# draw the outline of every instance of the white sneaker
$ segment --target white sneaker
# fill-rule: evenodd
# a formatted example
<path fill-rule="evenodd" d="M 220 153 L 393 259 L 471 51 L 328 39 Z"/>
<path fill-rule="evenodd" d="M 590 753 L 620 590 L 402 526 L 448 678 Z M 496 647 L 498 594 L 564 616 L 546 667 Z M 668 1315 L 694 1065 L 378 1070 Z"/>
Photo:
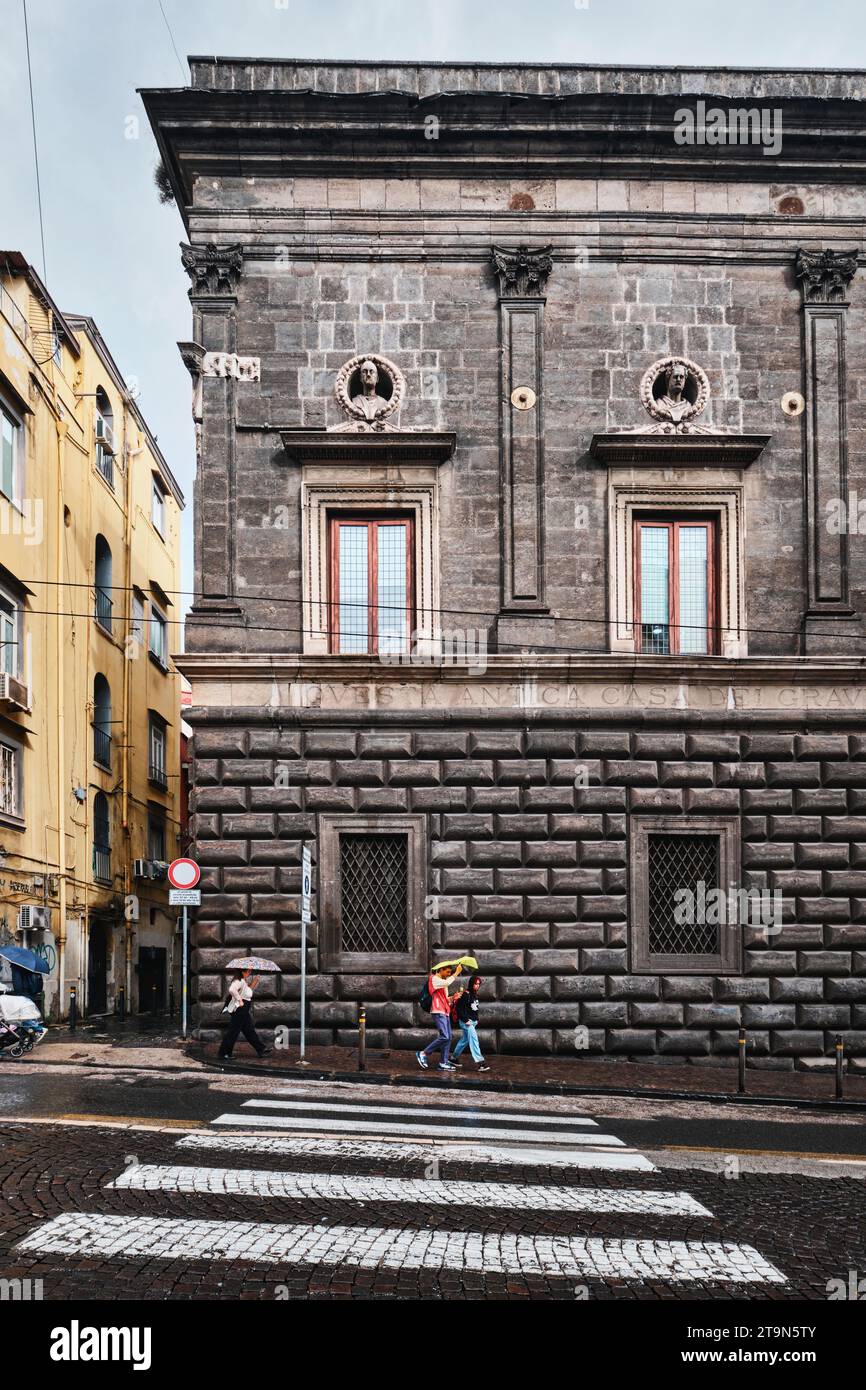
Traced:
<path fill-rule="evenodd" d="M 416 1051 L 416 1059 L 419 1065 L 423 1069 L 428 1069 L 429 1064 L 427 1058 L 422 1051 Z"/>
<path fill-rule="evenodd" d="M 442 1071 L 453 1072 L 458 1069 L 451 1063 L 440 1062 L 438 1065 L 438 1069 Z"/>

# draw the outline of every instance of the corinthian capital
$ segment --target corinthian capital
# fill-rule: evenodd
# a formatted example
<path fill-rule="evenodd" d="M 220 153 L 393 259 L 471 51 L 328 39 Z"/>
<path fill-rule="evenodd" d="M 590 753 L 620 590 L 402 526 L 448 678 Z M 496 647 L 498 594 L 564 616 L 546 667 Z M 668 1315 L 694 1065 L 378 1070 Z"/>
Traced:
<path fill-rule="evenodd" d="M 548 246 L 541 248 L 530 248 L 523 246 L 512 248 L 493 246 L 492 251 L 492 261 L 494 270 L 499 279 L 500 298 L 542 298 L 545 292 L 546 283 L 553 266 L 551 253 L 552 247 Z"/>
<path fill-rule="evenodd" d="M 795 273 L 801 288 L 804 303 L 839 303 L 845 301 L 847 290 L 857 269 L 857 249 L 846 251 L 825 250 L 821 251 L 809 251 L 801 248 L 796 252 Z"/>
<path fill-rule="evenodd" d="M 191 278 L 190 295 L 234 295 L 242 269 L 243 258 L 241 245 L 219 246 L 211 242 L 203 246 L 181 245 L 181 257 L 183 266 Z"/>

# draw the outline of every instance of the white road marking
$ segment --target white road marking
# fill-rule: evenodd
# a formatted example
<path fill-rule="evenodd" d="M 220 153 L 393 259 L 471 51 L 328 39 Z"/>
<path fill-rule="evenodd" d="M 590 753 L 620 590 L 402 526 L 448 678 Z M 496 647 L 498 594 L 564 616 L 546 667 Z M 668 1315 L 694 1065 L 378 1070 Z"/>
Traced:
<path fill-rule="evenodd" d="M 127 1167 L 107 1188 L 177 1193 L 246 1196 L 276 1199 L 347 1201 L 355 1203 L 410 1203 L 451 1207 L 462 1205 L 483 1209 L 527 1210 L 712 1217 L 712 1213 L 685 1192 L 662 1192 L 456 1181 L 346 1175 L 142 1164 Z"/>
<path fill-rule="evenodd" d="M 205 1131 L 187 1135 L 176 1144 L 177 1148 L 259 1153 L 287 1156 L 314 1156 L 377 1160 L 396 1159 L 429 1163 L 433 1158 L 470 1164 L 523 1166 L 550 1165 L 580 1169 L 597 1169 L 654 1172 L 657 1168 L 645 1155 L 628 1149 L 607 1152 L 584 1149 L 571 1152 L 527 1145 L 521 1148 L 492 1145 L 473 1145 L 437 1140 L 415 1145 L 398 1140 L 386 1141 L 363 1139 L 279 1137 L 238 1134 L 216 1134 Z"/>
<path fill-rule="evenodd" d="M 594 1134 L 524 1130 L 508 1132 L 479 1125 L 457 1127 L 447 1126 L 415 1125 L 382 1121 L 361 1121 L 350 1125 L 346 1118 L 334 1119 L 295 1116 L 242 1114 L 224 1113 L 212 1122 L 217 1125 L 262 1126 L 274 1129 L 287 1129 L 337 1131 L 344 1133 L 348 1127 L 355 1133 L 379 1135 L 392 1134 L 418 1137 L 487 1138 L 529 1141 L 544 1144 L 560 1144 L 589 1145 L 602 1148 L 625 1148 L 624 1142 L 613 1136 Z"/>
<path fill-rule="evenodd" d="M 462 1118 L 471 1122 L 500 1120 L 510 1123 L 575 1127 L 598 1127 L 597 1121 L 587 1117 L 574 1115 L 567 1116 L 519 1111 L 493 1111 L 483 1108 L 436 1107 L 432 1106 L 394 1106 L 358 1105 L 310 1099 L 304 1100 L 288 1100 L 265 1098 L 254 1098 L 241 1103 L 246 1107 L 256 1107 L 280 1109 L 323 1110 L 336 1113 L 341 1112 L 361 1116 L 369 1115 L 386 1116 L 426 1115 L 447 1119 Z"/>
<path fill-rule="evenodd" d="M 751 1246 L 734 1243 L 570 1237 L 547 1237 L 441 1230 L 403 1230 L 377 1227 L 206 1221 L 66 1213 L 41 1225 L 14 1248 L 22 1253 L 121 1258 L 216 1260 L 414 1270 L 450 1269 L 574 1278 L 614 1279 L 684 1284 L 714 1282 L 742 1284 L 784 1284 L 788 1280 Z"/>

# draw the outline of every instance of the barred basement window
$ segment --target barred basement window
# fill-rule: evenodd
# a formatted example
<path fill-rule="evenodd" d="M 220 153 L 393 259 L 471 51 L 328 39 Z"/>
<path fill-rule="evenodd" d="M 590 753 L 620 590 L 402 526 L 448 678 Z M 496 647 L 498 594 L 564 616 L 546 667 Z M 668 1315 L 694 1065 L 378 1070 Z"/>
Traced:
<path fill-rule="evenodd" d="M 689 921 L 686 916 L 697 916 L 679 911 L 678 894 L 686 891 L 697 897 L 702 883 L 705 891 L 719 888 L 719 841 L 716 835 L 650 834 L 648 838 L 649 949 L 651 954 L 667 954 L 687 956 L 716 952 L 719 948 L 719 925 L 711 922 Z"/>
<path fill-rule="evenodd" d="M 406 914 L 407 888 L 407 836 L 399 834 L 375 835 L 341 834 L 340 839 L 340 870 L 342 945 L 344 950 L 352 952 L 405 952 L 408 948 L 408 934 Z"/>
<path fill-rule="evenodd" d="M 631 892 L 631 970 L 637 973 L 738 973 L 741 967 L 743 926 L 729 920 L 726 895 L 737 891 L 739 878 L 739 819 L 732 817 L 652 818 L 638 816 L 632 821 L 630 866 Z"/>
<path fill-rule="evenodd" d="M 322 815 L 319 819 L 319 900 L 321 968 L 329 972 L 413 972 L 427 968 L 427 943 L 422 906 L 424 899 L 424 817 L 411 815 L 366 816 Z"/>

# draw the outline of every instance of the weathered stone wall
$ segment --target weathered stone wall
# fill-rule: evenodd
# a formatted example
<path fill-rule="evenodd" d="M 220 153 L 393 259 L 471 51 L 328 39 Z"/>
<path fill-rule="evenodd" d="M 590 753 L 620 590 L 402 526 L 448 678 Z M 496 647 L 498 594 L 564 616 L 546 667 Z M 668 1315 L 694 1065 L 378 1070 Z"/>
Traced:
<path fill-rule="evenodd" d="M 839 1030 L 851 1055 L 866 1055 L 866 740 L 861 723 L 836 715 L 810 720 L 747 721 L 581 718 L 579 726 L 560 716 L 527 723 L 472 720 L 320 724 L 286 713 L 286 723 L 213 719 L 196 733 L 196 854 L 203 867 L 204 902 L 196 925 L 193 964 L 204 1032 L 215 1027 L 225 983 L 220 967 L 237 952 L 266 948 L 285 973 L 258 989 L 257 1018 L 266 1027 L 298 1024 L 300 933 L 297 898 L 303 838 L 315 845 L 318 812 L 421 811 L 427 816 L 427 891 L 431 901 L 430 942 L 439 959 L 471 948 L 486 978 L 481 1035 L 485 1048 L 508 1052 L 573 1053 L 577 1024 L 588 1027 L 590 1051 L 631 1056 L 686 1055 L 707 1064 L 735 1053 L 738 1027 L 746 1027 L 755 1064 L 782 1069 L 828 1053 Z M 743 973 L 739 976 L 631 975 L 628 931 L 629 815 L 635 813 L 742 814 L 742 886 L 781 890 L 784 927 L 769 939 L 750 926 L 743 930 Z M 367 1005 L 368 1035 L 374 1047 L 416 1048 L 430 1028 L 414 1003 L 423 979 L 416 975 L 318 975 L 315 922 L 310 930 L 308 996 L 311 1043 L 353 1042 L 359 1000 Z M 575 766 L 585 767 L 591 785 L 575 787 Z"/>
<path fill-rule="evenodd" d="M 545 483 L 544 493 L 547 600 L 557 619 L 543 639 L 563 650 L 604 651 L 608 646 L 607 473 L 587 455 L 593 431 L 634 427 L 643 414 L 635 392 L 648 363 L 669 353 L 685 353 L 705 366 L 713 393 L 707 419 L 721 428 L 774 434 L 759 463 L 745 472 L 746 596 L 752 654 L 797 653 L 801 613 L 806 605 L 803 514 L 802 421 L 782 414 L 781 396 L 801 386 L 802 314 L 790 265 L 617 265 L 590 255 L 585 264 L 556 264 L 547 288 L 544 336 Z M 261 385 L 239 391 L 235 501 L 238 590 L 250 650 L 301 650 L 299 470 L 284 465 L 279 437 L 263 424 L 333 426 L 342 418 L 332 392 L 336 371 L 356 353 L 380 352 L 395 359 L 406 375 L 410 394 L 401 416 L 405 428 L 457 431 L 454 461 L 440 471 L 442 625 L 492 630 L 500 594 L 499 443 L 499 324 L 496 292 L 489 266 L 451 264 L 426 267 L 290 263 L 248 268 L 238 289 L 238 351 L 261 356 Z M 866 427 L 866 353 L 857 354 L 866 334 L 866 316 L 849 311 L 849 412 L 853 443 Z M 854 607 L 862 609 L 866 579 L 864 548 L 853 545 L 850 556 Z M 866 454 L 851 448 L 849 484 L 866 498 Z M 846 629 L 863 631 L 859 616 Z"/>

